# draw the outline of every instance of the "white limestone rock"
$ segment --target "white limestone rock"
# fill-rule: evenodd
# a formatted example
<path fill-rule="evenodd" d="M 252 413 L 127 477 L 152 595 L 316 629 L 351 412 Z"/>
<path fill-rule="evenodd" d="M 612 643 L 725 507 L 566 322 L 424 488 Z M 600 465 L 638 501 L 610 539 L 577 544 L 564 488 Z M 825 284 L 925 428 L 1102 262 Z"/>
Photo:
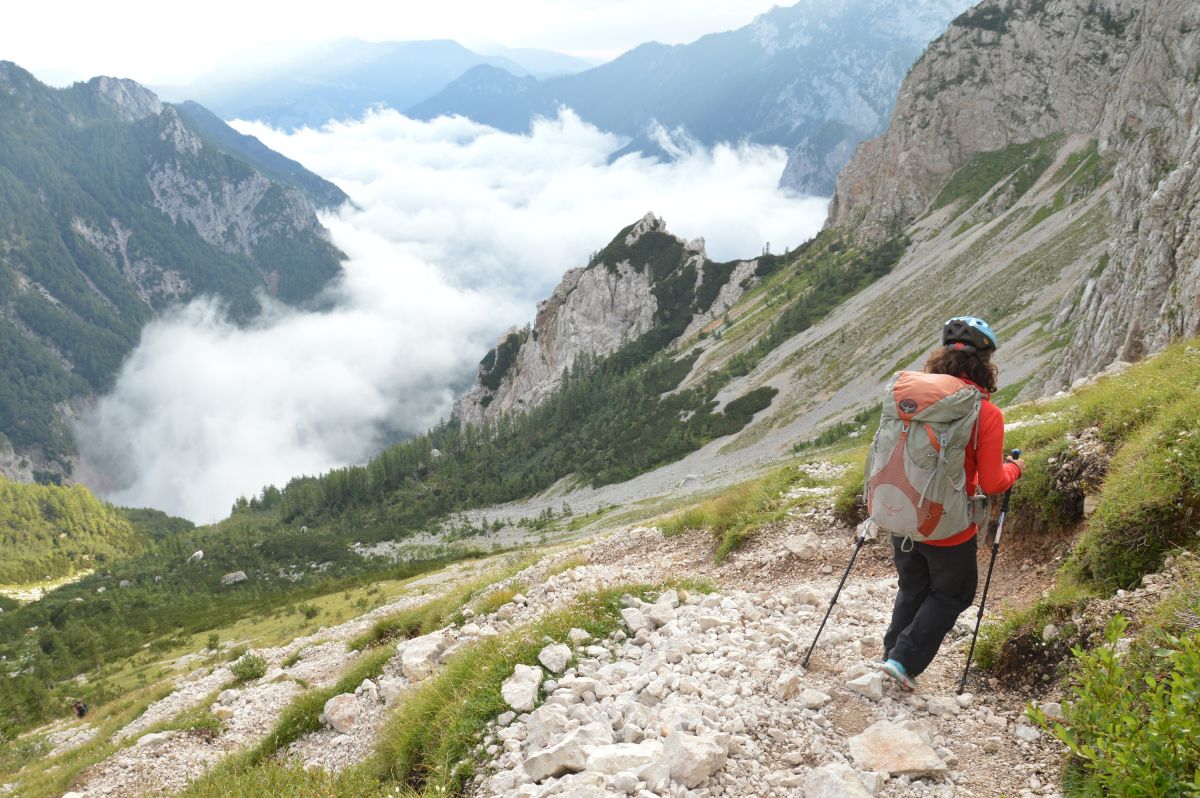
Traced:
<path fill-rule="evenodd" d="M 539 661 L 549 672 L 558 674 L 564 672 L 572 656 L 571 648 L 563 644 L 551 644 L 542 649 L 538 656 Z"/>
<path fill-rule="evenodd" d="M 803 798 L 872 798 L 873 793 L 866 787 L 852 768 L 845 764 L 831 763 L 809 771 L 803 781 Z"/>
<path fill-rule="evenodd" d="M 624 622 L 631 633 L 635 634 L 644 629 L 648 630 L 651 629 L 651 625 L 641 610 L 635 607 L 627 607 L 622 609 L 620 613 Z"/>
<path fill-rule="evenodd" d="M 411 639 L 402 645 L 401 654 L 401 663 L 404 674 L 411 681 L 419 681 L 431 675 L 439 662 L 442 652 L 447 648 L 449 640 L 442 632 L 436 632 L 431 634 Z"/>
<path fill-rule="evenodd" d="M 664 757 L 664 744 L 656 740 L 646 740 L 639 743 L 620 743 L 598 746 L 584 746 L 586 771 L 615 775 L 623 771 L 632 771 L 653 763 Z"/>
<path fill-rule="evenodd" d="M 922 777 L 944 775 L 948 769 L 945 763 L 931 746 L 916 731 L 888 720 L 880 720 L 848 741 L 850 753 L 856 765 L 861 769 L 888 773 L 894 776 Z"/>
<path fill-rule="evenodd" d="M 501 688 L 502 697 L 511 708 L 519 712 L 526 712 L 533 709 L 537 701 L 539 690 L 544 675 L 541 667 L 519 664 L 515 666 L 514 674 L 504 681 Z"/>
<path fill-rule="evenodd" d="M 784 547 L 791 555 L 803 560 L 815 559 L 820 554 L 820 543 L 816 535 L 809 533 L 789 536 L 784 542 Z"/>
<path fill-rule="evenodd" d="M 336 732 L 344 734 L 353 730 L 360 720 L 360 705 L 353 694 L 341 694 L 328 699 L 324 706 L 323 715 L 326 723 Z"/>
<path fill-rule="evenodd" d="M 727 750 L 718 743 L 715 735 L 698 736 L 677 731 L 665 737 L 664 744 L 666 759 L 672 779 L 691 789 L 701 786 L 714 774 L 723 767 L 727 757 Z"/>
<path fill-rule="evenodd" d="M 872 672 L 858 677 L 851 680 L 846 683 L 846 687 L 853 692 L 864 696 L 874 701 L 881 701 L 883 694 L 882 675 L 876 672 Z"/>

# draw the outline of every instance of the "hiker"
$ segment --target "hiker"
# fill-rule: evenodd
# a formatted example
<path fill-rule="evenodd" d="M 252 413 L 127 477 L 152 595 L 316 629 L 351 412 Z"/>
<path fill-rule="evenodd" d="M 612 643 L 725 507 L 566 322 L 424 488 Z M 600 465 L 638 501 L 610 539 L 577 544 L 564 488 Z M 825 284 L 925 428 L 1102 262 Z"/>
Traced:
<path fill-rule="evenodd" d="M 890 625 L 884 637 L 884 673 L 909 690 L 916 690 L 915 680 L 929 665 L 961 612 L 972 605 L 978 585 L 976 532 L 987 516 L 987 500 L 976 492 L 992 496 L 1005 493 L 1022 474 L 1025 461 L 1005 457 L 1003 413 L 989 399 L 996 388 L 997 370 L 990 360 L 999 340 L 986 322 L 974 317 L 957 317 L 944 324 L 941 347 L 929 356 L 923 372 L 900 372 L 888 387 L 880 430 L 873 445 L 865 489 L 872 521 L 891 533 L 899 584 Z"/>
<path fill-rule="evenodd" d="M 88 710 L 87 704 L 81 701 L 77 700 L 71 705 L 76 714 L 77 718 L 83 718 L 86 714 Z"/>

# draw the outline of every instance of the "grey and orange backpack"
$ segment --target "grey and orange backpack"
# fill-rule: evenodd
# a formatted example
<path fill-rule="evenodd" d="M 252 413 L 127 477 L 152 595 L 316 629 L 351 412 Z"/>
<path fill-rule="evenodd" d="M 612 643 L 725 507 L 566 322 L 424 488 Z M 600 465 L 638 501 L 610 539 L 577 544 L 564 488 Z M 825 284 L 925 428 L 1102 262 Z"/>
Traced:
<path fill-rule="evenodd" d="M 880 528 L 909 541 L 924 542 L 952 537 L 986 516 L 986 503 L 970 496 L 965 473 L 965 453 L 973 435 L 977 438 L 982 393 L 974 384 L 950 375 L 903 371 L 896 374 L 886 387 L 880 425 L 869 450 L 864 478 L 864 496 L 871 521 Z"/>

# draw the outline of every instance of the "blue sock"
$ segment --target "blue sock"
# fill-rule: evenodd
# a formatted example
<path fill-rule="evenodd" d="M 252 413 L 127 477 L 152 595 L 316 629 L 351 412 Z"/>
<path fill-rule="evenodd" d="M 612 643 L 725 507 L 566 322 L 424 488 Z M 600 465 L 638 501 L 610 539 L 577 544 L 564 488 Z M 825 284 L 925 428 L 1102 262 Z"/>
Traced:
<path fill-rule="evenodd" d="M 887 664 L 895 669 L 900 673 L 907 677 L 908 675 L 904 665 L 897 660 L 888 658 Z"/>

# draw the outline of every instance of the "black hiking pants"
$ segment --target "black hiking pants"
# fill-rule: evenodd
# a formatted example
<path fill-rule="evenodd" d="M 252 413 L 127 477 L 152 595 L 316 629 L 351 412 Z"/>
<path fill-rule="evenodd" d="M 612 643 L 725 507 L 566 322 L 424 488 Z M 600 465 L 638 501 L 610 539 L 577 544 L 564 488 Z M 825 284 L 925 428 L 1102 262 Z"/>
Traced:
<path fill-rule="evenodd" d="M 915 677 L 926 669 L 936 654 L 946 634 L 952 629 L 959 614 L 971 605 L 977 588 L 978 572 L 976 556 L 978 535 L 964 543 L 953 546 L 936 546 L 916 542 L 910 551 L 902 551 L 908 544 L 903 538 L 893 537 L 894 559 L 899 579 L 899 587 L 893 609 L 891 623 L 884 637 L 885 655 L 902 663 L 910 676 Z"/>

